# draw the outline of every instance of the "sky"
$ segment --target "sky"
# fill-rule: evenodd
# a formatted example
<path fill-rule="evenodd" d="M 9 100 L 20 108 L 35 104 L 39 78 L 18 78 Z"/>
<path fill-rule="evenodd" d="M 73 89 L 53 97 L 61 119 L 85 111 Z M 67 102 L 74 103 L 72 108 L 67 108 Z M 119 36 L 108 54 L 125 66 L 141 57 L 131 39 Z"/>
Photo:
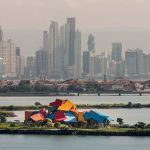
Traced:
<path fill-rule="evenodd" d="M 42 45 L 42 31 L 47 30 L 52 20 L 57 21 L 61 24 L 65 23 L 67 17 L 76 17 L 78 29 L 82 32 L 82 38 L 83 40 L 82 49 L 86 49 L 86 45 L 87 37 L 89 33 L 93 33 L 95 35 L 96 49 L 97 53 L 104 51 L 111 51 L 111 42 L 122 42 L 124 46 L 124 51 L 128 48 L 141 48 L 148 52 L 150 51 L 150 0 L 0 0 L 0 24 L 4 30 L 5 38 L 13 38 L 16 44 L 21 47 L 23 55 L 33 55 Z"/>

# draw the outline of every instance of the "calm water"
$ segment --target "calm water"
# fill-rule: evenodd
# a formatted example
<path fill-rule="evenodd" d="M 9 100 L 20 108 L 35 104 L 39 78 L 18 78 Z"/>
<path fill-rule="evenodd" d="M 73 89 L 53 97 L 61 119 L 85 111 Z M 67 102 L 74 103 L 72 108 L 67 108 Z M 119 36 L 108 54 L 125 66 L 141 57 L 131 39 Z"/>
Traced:
<path fill-rule="evenodd" d="M 35 135 L 37 136 L 31 135 L 0 135 L 0 150 L 49 150 L 149 150 L 150 148 L 150 138 L 148 137 L 113 137 L 93 136 L 51 136 Z"/>
<path fill-rule="evenodd" d="M 43 104 L 48 104 L 48 103 L 53 101 L 57 98 L 64 99 L 69 99 L 73 101 L 74 103 L 79 104 L 92 104 L 109 103 L 126 103 L 130 102 L 137 103 L 150 103 L 150 95 L 145 95 L 141 96 L 135 95 L 129 95 L 119 96 L 111 95 L 107 96 L 103 95 L 104 96 L 84 96 L 64 97 L 0 97 L 0 105 L 4 106 L 5 105 L 32 105 L 36 102 L 39 102 Z"/>
<path fill-rule="evenodd" d="M 57 150 L 135 150 L 150 150 L 150 137 L 115 137 L 93 136 L 59 136 L 27 135 L 0 135 L 0 150 Z M 36 102 L 39 102 L 43 104 L 47 104 L 57 98 L 65 99 L 67 98 L 71 100 L 75 103 L 80 104 L 78 103 L 86 104 L 115 103 L 126 103 L 130 102 L 137 103 L 150 103 L 150 96 L 145 95 L 140 97 L 135 95 L 129 96 L 123 96 L 119 97 L 119 96 L 110 95 L 108 96 L 90 96 L 68 97 L 0 97 L 0 105 L 32 105 Z M 133 124 L 139 121 L 150 123 L 150 119 L 149 115 L 150 113 L 150 109 L 102 109 L 97 111 L 99 111 L 113 117 L 114 120 L 119 117 L 123 118 L 125 123 Z M 18 119 L 24 121 L 24 111 L 16 111 L 15 113 L 19 116 L 12 119 L 14 120 Z"/>
<path fill-rule="evenodd" d="M 116 123 L 117 118 L 122 118 L 124 119 L 124 123 L 126 124 L 130 124 L 132 125 L 138 122 L 139 121 L 140 121 L 150 124 L 150 109 L 100 109 L 96 111 L 99 111 L 107 115 L 112 117 L 114 120 L 113 124 L 114 123 Z M 8 118 L 8 121 L 12 121 L 17 120 L 24 121 L 24 111 L 17 111 L 14 113 L 18 115 L 18 116 L 14 118 Z"/>
<path fill-rule="evenodd" d="M 91 104 L 110 103 L 126 103 L 130 102 L 135 103 L 150 103 L 150 95 L 145 95 L 141 96 L 133 95 L 128 96 L 126 95 L 122 96 L 118 96 L 112 95 L 106 96 L 102 95 L 104 96 L 86 96 L 62 97 L 0 97 L 0 105 L 4 106 L 5 105 L 32 105 L 36 102 L 39 102 L 46 105 L 50 102 L 54 101 L 56 98 L 65 99 L 67 98 L 68 99 L 72 100 L 74 103 L 79 104 Z M 124 119 L 124 122 L 128 124 L 134 124 L 138 122 L 138 121 L 142 121 L 148 123 L 150 123 L 150 119 L 149 115 L 150 113 L 150 109 L 100 109 L 102 110 L 97 110 L 99 111 L 110 116 L 115 120 L 120 117 Z M 24 114 L 23 110 L 15 113 L 19 116 L 18 117 L 9 119 L 10 120 L 19 120 L 23 121 L 24 119 Z"/>

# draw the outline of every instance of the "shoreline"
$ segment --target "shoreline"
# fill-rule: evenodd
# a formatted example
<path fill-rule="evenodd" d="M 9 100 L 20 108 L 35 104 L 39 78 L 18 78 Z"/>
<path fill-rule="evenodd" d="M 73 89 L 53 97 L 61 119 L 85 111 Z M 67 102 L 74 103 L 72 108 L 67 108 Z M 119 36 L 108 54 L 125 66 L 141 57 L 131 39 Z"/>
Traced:
<path fill-rule="evenodd" d="M 150 108 L 150 104 L 133 103 L 128 102 L 130 103 L 125 104 L 127 103 L 122 103 L 106 104 L 76 104 L 77 108 L 80 109 L 140 109 L 145 108 L 149 109 Z M 17 106 L 11 105 L 9 106 L 0 106 L 0 111 L 19 111 L 30 110 L 34 110 L 42 108 L 48 108 L 48 106 L 46 105 L 40 105 L 34 106 L 36 105 L 22 106 Z"/>
<path fill-rule="evenodd" d="M 138 96 L 142 96 L 143 94 L 148 95 L 150 94 L 150 92 L 140 91 L 99 91 L 95 92 L 86 92 L 88 93 L 84 92 L 7 92 L 1 93 L 0 91 L 0 97 L 13 97 L 11 96 L 16 97 L 38 97 L 36 96 L 40 97 L 55 96 L 55 97 L 64 96 L 78 96 L 83 95 L 84 97 L 84 95 L 88 96 L 92 95 L 99 96 L 107 96 L 111 95 L 116 96 L 133 95 L 134 94 Z"/>
<path fill-rule="evenodd" d="M 16 129 L 12 130 L 8 129 L 0 129 L 0 135 L 3 134 L 21 135 L 32 135 L 30 134 L 37 135 L 61 135 L 59 136 L 64 135 L 73 135 L 90 136 L 146 136 L 150 137 L 150 130 L 148 131 L 140 130 L 142 131 L 129 130 L 125 132 L 123 131 L 110 131 L 94 130 L 83 130 L 85 129 L 79 130 L 72 130 L 74 129 L 66 130 L 50 129 L 33 129 L 35 130 L 29 129 Z"/>

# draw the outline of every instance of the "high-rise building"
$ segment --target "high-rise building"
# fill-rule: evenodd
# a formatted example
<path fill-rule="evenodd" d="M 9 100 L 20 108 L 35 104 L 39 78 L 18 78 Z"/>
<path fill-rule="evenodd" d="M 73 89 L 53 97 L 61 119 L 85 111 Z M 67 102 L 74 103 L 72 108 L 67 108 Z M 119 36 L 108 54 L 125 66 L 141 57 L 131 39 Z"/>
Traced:
<path fill-rule="evenodd" d="M 3 58 L 3 32 L 1 26 L 0 29 L 0 57 Z"/>
<path fill-rule="evenodd" d="M 47 31 L 43 31 L 43 50 L 47 52 L 48 52 L 48 36 L 49 36 Z"/>
<path fill-rule="evenodd" d="M 100 72 L 98 73 L 105 74 L 107 73 L 107 58 L 105 54 L 106 53 L 101 53 L 101 55 L 99 55 L 100 65 L 99 63 L 100 67 Z"/>
<path fill-rule="evenodd" d="M 28 79 L 35 79 L 36 74 L 35 76 L 36 73 L 35 70 L 36 72 L 35 62 L 35 58 L 31 56 L 29 57 L 27 57 L 26 61 L 25 74 L 25 78 Z"/>
<path fill-rule="evenodd" d="M 143 50 L 142 50 L 138 48 L 136 50 L 135 48 L 136 56 L 136 61 L 137 65 L 136 63 L 137 69 L 137 74 L 143 74 L 144 72 L 143 67 L 144 69 L 143 60 L 144 62 L 143 57 L 144 57 Z"/>
<path fill-rule="evenodd" d="M 143 59 L 143 63 L 144 67 L 143 68 L 144 74 L 149 74 L 150 72 L 150 54 L 144 54 Z"/>
<path fill-rule="evenodd" d="M 95 39 L 93 35 L 91 34 L 89 34 L 87 43 L 88 49 L 88 51 L 94 54 L 95 52 L 95 44 L 94 39 Z"/>
<path fill-rule="evenodd" d="M 67 54 L 66 49 L 66 41 L 65 37 L 66 39 L 65 29 L 65 25 L 61 25 L 63 26 L 60 26 L 59 40 L 59 44 L 60 56 L 60 70 L 61 78 L 65 78 L 65 74 L 64 76 L 65 72 L 65 71 L 64 68 L 65 70 L 65 65 L 67 65 L 67 61 L 66 58 Z"/>
<path fill-rule="evenodd" d="M 46 66 L 48 66 L 47 57 L 47 52 L 43 51 L 44 50 L 40 50 L 36 52 L 36 76 L 39 77 L 43 75 L 47 76 L 48 72 L 46 71 L 48 71 L 48 67 Z"/>
<path fill-rule="evenodd" d="M 111 59 L 117 62 L 117 61 L 121 61 L 122 59 L 122 43 L 112 43 L 112 50 Z"/>
<path fill-rule="evenodd" d="M 95 78 L 93 77 L 98 74 L 100 70 L 99 71 L 100 67 L 99 64 L 100 66 L 99 61 L 99 57 L 96 55 L 92 55 L 90 56 L 89 69 L 89 75 L 91 78 Z"/>
<path fill-rule="evenodd" d="M 81 67 L 81 32 L 77 30 L 76 32 L 75 43 L 75 57 L 74 72 L 74 78 L 81 78 L 82 74 Z"/>
<path fill-rule="evenodd" d="M 116 62 L 116 71 L 115 76 L 116 78 L 120 78 L 124 77 L 125 71 L 125 65 L 124 61 L 120 61 Z"/>
<path fill-rule="evenodd" d="M 60 58 L 59 43 L 59 38 L 58 23 L 53 21 L 52 20 L 49 30 L 49 37 L 48 52 L 48 69 L 50 78 L 59 79 L 60 77 Z"/>
<path fill-rule="evenodd" d="M 10 39 L 4 43 L 3 50 L 4 61 L 6 64 L 6 71 L 5 69 L 6 73 L 6 77 L 10 78 L 14 78 L 17 77 L 16 68 L 16 47 L 12 39 Z"/>
<path fill-rule="evenodd" d="M 20 56 L 16 61 L 17 63 L 16 68 L 17 66 L 17 78 L 20 79 L 24 79 L 25 73 L 25 57 L 24 56 Z"/>
<path fill-rule="evenodd" d="M 125 60 L 126 68 L 126 72 L 128 76 L 135 75 L 137 74 L 137 56 L 135 51 L 130 49 L 126 51 L 125 54 Z"/>
<path fill-rule="evenodd" d="M 89 74 L 89 70 L 90 56 L 90 52 L 88 51 L 84 51 L 83 54 L 83 75 L 88 75 Z"/>
<path fill-rule="evenodd" d="M 67 49 L 68 55 L 68 66 L 73 66 L 75 62 L 75 38 L 76 34 L 75 31 L 76 33 L 75 18 L 67 18 L 66 33 L 67 47 L 68 51 Z"/>
<path fill-rule="evenodd" d="M 20 47 L 16 47 L 16 56 L 20 56 Z"/>
<path fill-rule="evenodd" d="M 94 60 L 94 75 L 97 76 L 100 72 L 100 57 L 97 55 L 95 55 Z"/>
<path fill-rule="evenodd" d="M 5 66 L 4 59 L 2 58 L 0 58 L 0 79 L 2 79 L 6 77 L 5 74 Z"/>

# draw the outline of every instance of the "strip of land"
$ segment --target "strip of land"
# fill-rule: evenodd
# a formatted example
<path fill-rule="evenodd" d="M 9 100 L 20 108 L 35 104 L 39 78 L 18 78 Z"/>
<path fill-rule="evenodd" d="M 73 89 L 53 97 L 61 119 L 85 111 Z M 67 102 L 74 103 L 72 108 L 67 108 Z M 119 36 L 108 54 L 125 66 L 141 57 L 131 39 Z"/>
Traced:
<path fill-rule="evenodd" d="M 34 129 L 20 129 L 11 128 L 7 129 L 0 129 L 0 134 L 35 134 L 42 135 L 40 134 L 49 135 L 84 135 L 101 136 L 150 136 L 150 129 L 146 129 L 144 130 L 138 129 L 124 128 L 119 128 L 101 129 L 71 129 L 67 130 L 59 129 L 38 129 L 40 128 Z"/>
<path fill-rule="evenodd" d="M 146 104 L 134 103 L 130 103 L 130 102 L 127 104 L 123 103 L 117 104 L 77 104 L 77 108 L 80 109 L 120 109 L 118 108 L 123 109 L 130 109 L 128 108 L 133 109 L 148 108 L 150 108 L 150 104 Z M 9 106 L 0 106 L 0 110 L 11 111 L 27 110 L 34 110 L 42 108 L 48 108 L 48 106 L 46 105 L 40 105 L 34 106 L 36 105 L 28 106 L 15 106 L 11 105 Z"/>

